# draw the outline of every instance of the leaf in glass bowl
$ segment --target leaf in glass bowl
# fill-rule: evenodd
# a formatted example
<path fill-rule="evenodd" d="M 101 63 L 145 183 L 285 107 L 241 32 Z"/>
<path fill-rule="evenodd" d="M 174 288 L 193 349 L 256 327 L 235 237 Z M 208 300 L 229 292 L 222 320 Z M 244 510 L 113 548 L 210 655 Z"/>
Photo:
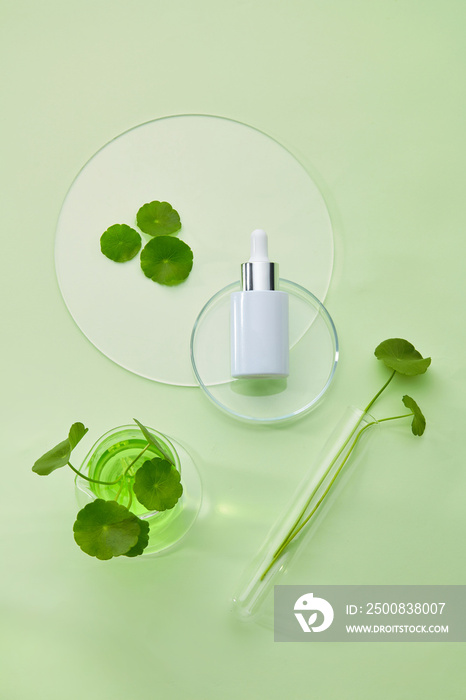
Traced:
<path fill-rule="evenodd" d="M 101 499 L 96 499 L 79 511 L 73 527 L 75 541 L 84 552 L 101 560 L 107 560 L 127 553 L 138 544 L 141 533 L 140 519 L 125 507 L 113 501 L 108 501 Z"/>
<path fill-rule="evenodd" d="M 159 458 L 154 458 L 151 460 L 147 460 L 136 472 L 133 490 L 139 502 L 149 510 L 163 511 L 174 507 L 183 493 L 183 488 L 180 482 L 180 475 L 176 468 L 167 461 Z"/>

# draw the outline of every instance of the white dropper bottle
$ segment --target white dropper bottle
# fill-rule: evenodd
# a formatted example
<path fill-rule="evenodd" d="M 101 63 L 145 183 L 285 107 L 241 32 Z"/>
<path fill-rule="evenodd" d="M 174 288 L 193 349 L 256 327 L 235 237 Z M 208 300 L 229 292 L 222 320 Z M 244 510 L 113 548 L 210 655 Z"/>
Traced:
<path fill-rule="evenodd" d="M 231 373 L 234 378 L 257 377 L 286 377 L 289 373 L 288 294 L 278 290 L 278 265 L 269 261 L 267 235 L 264 230 L 258 229 L 251 233 L 251 255 L 249 261 L 243 264 L 241 269 L 242 291 L 231 293 Z"/>

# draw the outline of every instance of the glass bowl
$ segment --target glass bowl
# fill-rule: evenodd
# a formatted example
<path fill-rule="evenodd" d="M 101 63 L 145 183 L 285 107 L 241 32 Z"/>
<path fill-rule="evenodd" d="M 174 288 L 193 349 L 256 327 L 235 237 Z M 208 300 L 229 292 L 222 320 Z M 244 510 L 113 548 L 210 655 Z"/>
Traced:
<path fill-rule="evenodd" d="M 159 553 L 178 543 L 193 525 L 200 508 L 202 493 L 200 477 L 191 457 L 184 447 L 177 441 L 149 428 L 173 459 L 175 466 L 180 473 L 184 492 L 174 508 L 163 511 L 148 511 L 133 496 L 130 510 L 140 518 L 148 521 L 150 528 L 148 545 L 142 555 Z M 111 481 L 121 474 L 122 462 L 128 466 L 148 443 L 137 426 L 127 425 L 114 428 L 101 436 L 93 446 L 82 463 L 80 471 L 91 478 L 103 481 Z M 103 485 L 89 482 L 77 475 L 75 481 L 79 506 L 83 507 L 89 502 L 98 498 L 113 500 L 118 494 L 117 502 L 128 507 L 130 495 L 126 484 L 118 496 L 119 485 Z M 144 453 L 134 464 L 137 470 L 147 459 L 164 456 L 151 444 Z"/>

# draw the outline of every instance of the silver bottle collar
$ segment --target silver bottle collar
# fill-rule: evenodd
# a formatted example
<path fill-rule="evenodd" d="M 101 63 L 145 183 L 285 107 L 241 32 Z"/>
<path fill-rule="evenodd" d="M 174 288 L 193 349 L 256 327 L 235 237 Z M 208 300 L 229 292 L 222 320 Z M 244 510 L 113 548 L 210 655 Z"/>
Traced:
<path fill-rule="evenodd" d="M 241 267 L 241 278 L 243 291 L 268 291 L 277 289 L 279 276 L 278 273 L 278 264 L 266 261 L 255 261 L 243 263 Z"/>

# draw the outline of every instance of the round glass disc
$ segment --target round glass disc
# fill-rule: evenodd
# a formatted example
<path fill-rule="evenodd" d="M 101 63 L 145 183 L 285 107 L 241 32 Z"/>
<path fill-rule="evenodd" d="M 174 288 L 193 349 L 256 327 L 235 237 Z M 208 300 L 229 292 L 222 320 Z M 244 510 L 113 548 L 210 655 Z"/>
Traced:
<path fill-rule="evenodd" d="M 179 115 L 155 120 L 133 128 L 106 144 L 87 162 L 72 184 L 63 204 L 57 226 L 55 253 L 57 275 L 61 293 L 72 316 L 84 335 L 107 357 L 135 374 L 160 382 L 189 386 L 196 385 L 190 362 L 189 345 L 191 330 L 199 311 L 210 297 L 229 280 L 238 278 L 240 266 L 249 256 L 249 235 L 254 228 L 264 228 L 268 234 L 271 259 L 279 263 L 281 273 L 311 289 L 322 300 L 328 289 L 333 263 L 333 235 L 327 208 L 316 184 L 296 159 L 274 139 L 247 125 L 223 118 L 200 115 Z M 193 249 L 194 265 L 188 279 L 177 287 L 167 287 L 156 283 L 143 275 L 138 255 L 129 262 L 114 263 L 100 252 L 100 237 L 111 225 L 124 223 L 136 229 L 136 213 L 142 205 L 155 200 L 169 202 L 180 214 L 182 227 L 177 235 Z M 143 245 L 151 239 L 142 233 Z"/>
<path fill-rule="evenodd" d="M 279 289 L 289 294 L 289 325 L 290 369 L 288 378 L 263 378 L 232 379 L 230 365 L 230 294 L 241 289 L 239 282 L 231 284 L 213 296 L 201 311 L 193 329 L 191 341 L 191 358 L 194 372 L 201 388 L 207 396 L 218 408 L 239 419 L 261 423 L 271 423 L 291 419 L 308 412 L 319 402 L 332 381 L 338 361 L 338 340 L 334 324 L 327 310 L 313 294 L 296 283 L 281 279 Z"/>

